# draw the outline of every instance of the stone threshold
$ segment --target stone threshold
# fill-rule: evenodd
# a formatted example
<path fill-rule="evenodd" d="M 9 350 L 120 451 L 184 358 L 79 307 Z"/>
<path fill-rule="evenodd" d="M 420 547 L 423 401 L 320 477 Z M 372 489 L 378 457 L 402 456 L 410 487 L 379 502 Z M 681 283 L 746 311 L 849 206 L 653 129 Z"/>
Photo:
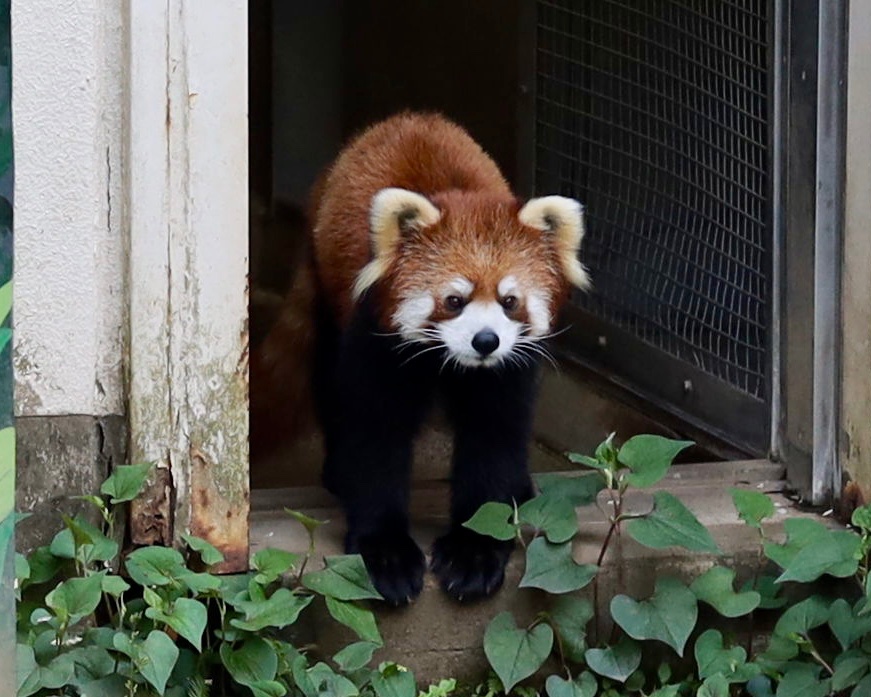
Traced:
<path fill-rule="evenodd" d="M 737 517 L 729 491 L 732 486 L 750 488 L 771 495 L 777 513 L 765 523 L 769 536 L 780 536 L 784 520 L 789 517 L 819 517 L 817 513 L 802 510 L 785 494 L 784 466 L 761 460 L 675 465 L 668 476 L 653 489 L 666 489 L 683 501 L 709 530 L 724 554 L 720 557 L 674 548 L 659 551 L 643 548 L 626 535 L 619 536 L 610 548 L 599 574 L 597 601 L 600 617 L 606 617 L 609 598 L 620 592 L 640 599 L 651 594 L 655 577 L 668 573 L 690 580 L 717 562 L 745 572 L 758 560 L 758 536 Z M 489 600 L 461 605 L 451 601 L 440 591 L 434 577 L 428 573 L 422 595 L 408 608 L 394 609 L 374 605 L 385 644 L 374 660 L 392 660 L 412 668 L 420 684 L 446 677 L 478 680 L 487 668 L 481 644 L 486 625 L 498 613 L 510 609 L 520 622 L 530 620 L 547 605 L 547 595 L 533 589 L 516 588 L 523 571 L 522 549 L 512 555 L 503 589 Z M 343 517 L 333 498 L 321 487 L 252 491 L 250 522 L 251 554 L 267 546 L 303 553 L 309 544 L 306 531 L 283 511 L 286 506 L 330 523 L 319 529 L 316 540 L 318 557 L 342 553 Z M 447 482 L 416 482 L 410 498 L 414 537 L 425 551 L 447 525 L 448 495 Z M 309 624 L 299 630 L 298 641 L 311 642 L 326 658 L 355 638 L 329 618 L 322 607 L 309 615 Z M 575 544 L 575 559 L 587 563 L 595 562 L 608 528 L 603 515 L 594 505 L 577 509 L 580 532 Z M 650 500 L 641 492 L 629 504 L 643 508 Z M 590 587 L 579 592 L 593 598 Z M 599 626 L 599 633 L 608 631 L 607 626 Z"/>

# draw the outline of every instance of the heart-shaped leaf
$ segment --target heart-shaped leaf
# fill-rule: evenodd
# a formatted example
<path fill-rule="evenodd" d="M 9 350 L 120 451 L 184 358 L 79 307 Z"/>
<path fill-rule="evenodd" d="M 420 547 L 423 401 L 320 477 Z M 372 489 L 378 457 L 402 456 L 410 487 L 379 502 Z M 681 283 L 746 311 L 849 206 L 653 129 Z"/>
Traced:
<path fill-rule="evenodd" d="M 222 641 L 219 652 L 221 661 L 234 680 L 241 685 L 249 685 L 263 681 L 271 681 L 275 678 L 278 667 L 278 658 L 276 652 L 269 643 L 258 637 L 249 637 L 234 651 L 231 644 Z"/>
<path fill-rule="evenodd" d="M 630 521 L 626 531 L 640 544 L 657 549 L 673 546 L 680 546 L 690 550 L 721 554 L 720 550 L 708 531 L 688 508 L 673 495 L 665 491 L 656 491 L 654 495 L 654 510 L 645 517 Z"/>
<path fill-rule="evenodd" d="M 185 541 L 191 550 L 199 554 L 203 564 L 210 566 L 220 563 L 224 561 L 224 555 L 215 547 L 210 543 L 202 538 L 187 534 L 183 534 L 182 537 Z"/>
<path fill-rule="evenodd" d="M 333 659 L 343 672 L 350 673 L 359 670 L 367 665 L 371 660 L 375 650 L 379 648 L 380 644 L 364 641 L 350 644 L 334 655 Z"/>
<path fill-rule="evenodd" d="M 695 656 L 699 671 L 699 677 L 704 679 L 720 673 L 729 683 L 743 682 L 760 673 L 760 668 L 756 665 L 746 663 L 746 651 L 741 647 L 724 648 L 722 635 L 718 630 L 710 629 L 701 634 L 696 641 L 694 649 Z"/>
<path fill-rule="evenodd" d="M 758 607 L 762 599 L 758 592 L 752 591 L 737 593 L 733 590 L 735 571 L 721 566 L 715 566 L 694 580 L 690 587 L 698 599 L 712 606 L 722 615 L 726 617 L 738 617 L 748 614 Z"/>
<path fill-rule="evenodd" d="M 383 599 L 372 584 L 362 558 L 358 555 L 341 555 L 325 558 L 326 567 L 322 570 L 308 573 L 302 577 L 302 584 L 307 588 L 323 595 L 333 597 L 340 600 L 350 600 Z"/>
<path fill-rule="evenodd" d="M 188 571 L 182 556 L 177 550 L 171 548 L 155 546 L 138 549 L 129 554 L 125 561 L 125 568 L 132 579 L 141 586 L 161 586 L 171 584 Z"/>
<path fill-rule="evenodd" d="M 231 619 L 230 624 L 234 627 L 248 631 L 259 631 L 267 627 L 283 628 L 294 623 L 303 609 L 309 605 L 313 598 L 309 596 L 298 595 L 286 588 L 279 588 L 265 601 L 256 600 L 236 602 L 235 607 L 245 615 L 245 620 Z"/>
<path fill-rule="evenodd" d="M 202 636 L 207 624 L 207 607 L 200 601 L 188 598 L 179 598 L 172 603 L 169 613 L 157 607 L 150 607 L 146 609 L 145 614 L 149 618 L 167 625 L 180 635 L 186 639 L 200 652 Z"/>
<path fill-rule="evenodd" d="M 705 679 L 697 691 L 696 697 L 729 697 L 729 683 L 722 674 L 717 673 Z"/>
<path fill-rule="evenodd" d="M 105 571 L 91 576 L 67 579 L 61 583 L 45 597 L 45 602 L 64 623 L 74 624 L 94 611 L 102 598 L 102 581 Z"/>
<path fill-rule="evenodd" d="M 255 581 L 263 585 L 271 583 L 284 573 L 291 569 L 302 559 L 303 555 L 282 550 L 274 549 L 264 549 L 256 552 L 252 559 L 253 566 L 259 573 L 254 576 Z"/>
<path fill-rule="evenodd" d="M 138 645 L 134 662 L 144 679 L 148 681 L 160 695 L 164 694 L 166 684 L 179 656 L 179 650 L 170 637 L 160 630 L 153 630 L 148 635 L 144 642 Z"/>
<path fill-rule="evenodd" d="M 775 609 L 783 607 L 787 602 L 786 598 L 779 597 L 779 593 L 784 587 L 777 584 L 775 576 L 767 575 L 761 575 L 753 579 L 749 579 L 742 585 L 742 592 L 756 591 L 760 596 L 759 609 Z"/>
<path fill-rule="evenodd" d="M 480 534 L 504 541 L 511 540 L 517 536 L 517 527 L 513 524 L 514 508 L 505 503 L 487 502 L 481 506 L 469 520 L 465 522 L 462 526 Z"/>
<path fill-rule="evenodd" d="M 519 509 L 518 514 L 520 522 L 531 526 L 542 532 L 549 542 L 557 544 L 570 540 L 578 531 L 577 518 L 574 507 L 566 497 L 545 494 L 541 494 L 523 504 Z"/>
<path fill-rule="evenodd" d="M 551 593 L 566 593 L 583 588 L 594 578 L 598 570 L 598 566 L 587 564 L 579 564 L 573 559 L 571 541 L 556 545 L 548 542 L 543 538 L 537 538 L 528 545 L 526 553 L 526 570 L 519 584 L 520 587 L 533 587 L 542 589 Z"/>
<path fill-rule="evenodd" d="M 484 639 L 484 651 L 491 666 L 501 681 L 506 694 L 519 682 L 537 671 L 548 657 L 553 646 L 553 631 L 548 624 L 538 624 L 530 629 L 518 629 L 510 612 L 503 612 L 496 616 L 487 627 Z"/>
<path fill-rule="evenodd" d="M 548 697 L 595 697 L 598 687 L 596 679 L 590 672 L 584 671 L 582 674 L 573 680 L 567 680 L 555 675 L 548 676 L 545 687 Z"/>
<path fill-rule="evenodd" d="M 731 488 L 730 492 L 739 516 L 747 525 L 760 529 L 763 520 L 774 515 L 775 509 L 773 502 L 770 497 L 761 492 L 747 489 Z"/>
<path fill-rule="evenodd" d="M 786 637 L 792 634 L 806 636 L 810 630 L 827 622 L 829 615 L 830 600 L 817 595 L 814 595 L 788 608 L 776 623 L 774 633 Z"/>
<path fill-rule="evenodd" d="M 801 663 L 793 662 L 788 665 L 775 693 L 777 697 L 824 697 L 830 692 L 830 686 L 828 682 L 819 680 L 819 667 Z"/>
<path fill-rule="evenodd" d="M 657 435 L 644 434 L 634 436 L 625 442 L 618 452 L 618 461 L 630 470 L 625 479 L 629 485 L 641 488 L 650 486 L 661 480 L 667 473 L 675 457 L 683 450 L 692 445 L 693 441 L 681 441 L 668 439 Z"/>
<path fill-rule="evenodd" d="M 638 602 L 624 595 L 616 595 L 611 602 L 611 614 L 617 624 L 632 638 L 644 640 L 654 639 L 668 644 L 682 657 L 684 647 L 696 623 L 698 611 L 696 598 L 692 591 L 678 580 L 671 577 L 662 577 L 656 580 L 655 592 L 649 600 Z"/>
<path fill-rule="evenodd" d="M 858 604 L 852 608 L 842 597 L 834 601 L 830 607 L 829 612 L 828 623 L 832 631 L 842 648 L 846 651 L 855 641 L 864 636 L 871 633 L 871 615 L 866 615 L 861 617 L 857 615 Z"/>
<path fill-rule="evenodd" d="M 592 648 L 585 651 L 585 657 L 589 668 L 601 676 L 623 682 L 639 668 L 641 661 L 641 650 L 639 644 L 627 637 L 623 637 L 616 645 L 605 649 Z"/>
<path fill-rule="evenodd" d="M 782 544 L 768 543 L 764 544 L 764 551 L 767 557 L 783 568 L 787 568 L 795 556 L 804 548 L 813 542 L 826 538 L 830 529 L 816 520 L 808 518 L 789 518 L 784 521 L 783 526 L 787 536 L 786 542 Z"/>
<path fill-rule="evenodd" d="M 592 604 L 585 598 L 579 598 L 572 595 L 560 595 L 555 598 L 548 614 L 551 622 L 560 640 L 560 646 L 564 655 L 568 660 L 578 663 L 583 662 L 586 648 L 587 626 L 594 615 Z"/>
<path fill-rule="evenodd" d="M 800 550 L 790 559 L 781 576 L 777 580 L 778 584 L 786 581 L 811 582 L 825 574 L 841 578 L 852 576 L 856 573 L 858 566 L 857 553 L 861 544 L 861 537 L 850 531 L 828 531 L 827 535 L 811 542 Z"/>
<path fill-rule="evenodd" d="M 866 675 L 857 685 L 851 693 L 851 697 L 871 697 L 871 675 Z"/>
<path fill-rule="evenodd" d="M 145 464 L 115 466 L 112 473 L 101 485 L 101 493 L 110 497 L 110 503 L 117 504 L 133 500 L 142 490 L 149 473 L 153 466 L 150 462 Z"/>
<path fill-rule="evenodd" d="M 832 678 L 832 689 L 838 693 L 859 683 L 862 678 L 866 675 L 871 667 L 871 660 L 865 653 L 857 653 L 855 654 L 842 654 L 835 659 L 834 666 L 834 672 Z"/>
<path fill-rule="evenodd" d="M 417 693 L 416 683 L 413 674 L 405 668 L 394 664 L 382 664 L 372 677 L 372 685 L 378 697 L 416 697 Z"/>
<path fill-rule="evenodd" d="M 332 617 L 355 632 L 360 639 L 380 645 L 383 643 L 372 611 L 357 605 L 353 602 L 336 600 L 328 595 L 325 599 L 327 608 Z"/>

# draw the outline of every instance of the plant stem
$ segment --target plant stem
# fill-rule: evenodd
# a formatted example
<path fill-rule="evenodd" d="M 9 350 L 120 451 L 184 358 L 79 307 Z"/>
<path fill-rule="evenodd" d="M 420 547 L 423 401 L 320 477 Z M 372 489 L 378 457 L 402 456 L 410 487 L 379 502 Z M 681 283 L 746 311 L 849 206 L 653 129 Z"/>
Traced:
<path fill-rule="evenodd" d="M 821 666 L 827 670 L 830 676 L 834 675 L 834 671 L 831 665 L 823 659 L 812 642 L 808 639 L 810 646 L 809 653 Z"/>

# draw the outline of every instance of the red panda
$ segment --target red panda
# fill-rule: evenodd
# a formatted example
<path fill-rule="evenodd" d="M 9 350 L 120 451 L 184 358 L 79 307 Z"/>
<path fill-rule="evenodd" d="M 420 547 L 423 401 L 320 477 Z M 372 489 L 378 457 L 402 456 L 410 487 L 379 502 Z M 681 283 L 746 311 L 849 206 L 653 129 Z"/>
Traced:
<path fill-rule="evenodd" d="M 316 395 L 325 444 L 324 480 L 341 501 L 347 518 L 346 551 L 361 554 L 375 586 L 389 603 L 403 604 L 422 590 L 425 556 L 409 534 L 407 510 L 412 441 L 433 400 L 441 399 L 454 432 L 451 527 L 433 546 L 431 566 L 445 591 L 459 601 L 486 596 L 500 588 L 512 544 L 477 535 L 461 525 L 486 501 L 522 502 L 531 495 L 527 450 L 537 378 L 538 343 L 552 333 L 560 309 L 572 287 L 586 288 L 589 276 L 577 258 L 584 231 L 581 204 L 569 198 L 548 195 L 523 204 L 516 199 L 495 163 L 463 129 L 439 115 L 402 113 L 367 129 L 346 147 L 317 186 L 312 208 L 312 249 L 318 323 L 315 347 Z"/>

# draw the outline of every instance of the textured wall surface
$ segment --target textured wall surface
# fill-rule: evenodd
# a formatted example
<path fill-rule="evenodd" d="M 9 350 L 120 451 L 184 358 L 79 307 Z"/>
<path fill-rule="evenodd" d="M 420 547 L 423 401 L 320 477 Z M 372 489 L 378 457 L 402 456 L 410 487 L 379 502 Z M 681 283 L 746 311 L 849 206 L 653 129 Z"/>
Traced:
<path fill-rule="evenodd" d="M 16 414 L 20 416 L 94 415 L 123 413 L 122 377 L 124 284 L 121 173 L 124 45 L 121 3 L 101 0 L 14 0 L 12 5 L 13 119 L 16 142 L 15 221 L 15 344 Z"/>
<path fill-rule="evenodd" d="M 867 498 L 871 493 L 871 302 L 871 276 L 868 265 L 871 260 L 871 165 L 871 131 L 868 127 L 868 119 L 871 112 L 871 6 L 863 2 L 850 3 L 850 33 L 849 46 L 846 211 L 844 266 L 842 285 L 843 339 L 842 411 L 841 417 L 843 465 L 848 474 L 857 480 Z"/>

